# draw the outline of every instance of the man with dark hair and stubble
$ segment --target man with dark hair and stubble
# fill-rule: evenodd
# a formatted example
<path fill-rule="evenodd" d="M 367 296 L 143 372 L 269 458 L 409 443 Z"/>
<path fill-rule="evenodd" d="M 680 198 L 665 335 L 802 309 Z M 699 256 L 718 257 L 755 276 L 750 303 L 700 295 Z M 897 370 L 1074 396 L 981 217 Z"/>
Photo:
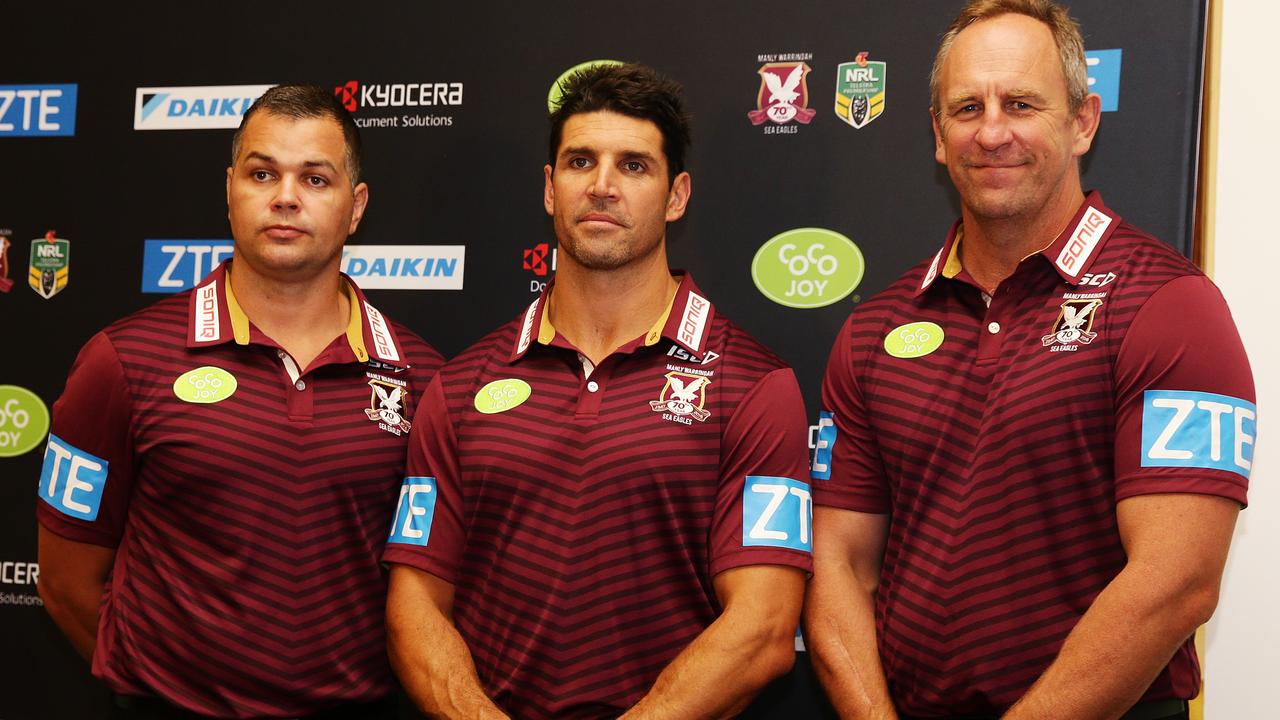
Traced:
<path fill-rule="evenodd" d="M 421 710 L 437 718 L 714 718 L 740 712 L 763 686 L 789 669 L 810 555 L 810 513 L 803 404 L 792 369 L 716 311 L 687 273 L 668 269 L 665 225 L 684 216 L 692 187 L 683 161 L 690 133 L 677 86 L 640 65 L 595 67 L 571 79 L 551 120 L 550 159 L 545 169 L 544 202 L 559 241 L 557 277 L 526 310 L 445 366 L 429 387 L 411 435 L 408 475 L 384 557 L 392 566 L 388 607 L 390 653 L 398 676 Z"/>
<path fill-rule="evenodd" d="M 343 245 L 363 217 L 369 190 L 361 180 L 359 134 L 350 116 L 322 87 L 293 85 L 271 88 L 249 108 L 235 136 L 225 185 L 234 255 L 193 288 L 108 326 L 85 344 L 56 405 L 39 487 L 39 591 L 53 619 L 113 693 L 112 718 L 395 718 L 394 677 L 385 654 L 385 574 L 378 562 L 385 539 L 385 515 L 395 506 L 413 410 L 442 358 L 419 337 L 383 316 L 339 269 Z"/>
<path fill-rule="evenodd" d="M 1100 98 L 1088 92 L 1081 32 L 1063 8 L 1047 0 L 973 0 L 943 36 L 932 74 L 932 112 L 936 160 L 946 166 L 961 200 L 961 216 L 939 251 L 854 311 L 835 341 L 825 377 L 814 477 L 815 572 L 806 603 L 805 630 L 818 674 L 842 717 L 1088 720 L 1185 718 L 1201 683 L 1192 634 L 1212 615 L 1237 514 L 1245 503 L 1255 434 L 1254 388 L 1247 358 L 1222 295 L 1197 267 L 1167 245 L 1125 222 L 1082 184 L 1078 165 L 1099 128 Z"/>

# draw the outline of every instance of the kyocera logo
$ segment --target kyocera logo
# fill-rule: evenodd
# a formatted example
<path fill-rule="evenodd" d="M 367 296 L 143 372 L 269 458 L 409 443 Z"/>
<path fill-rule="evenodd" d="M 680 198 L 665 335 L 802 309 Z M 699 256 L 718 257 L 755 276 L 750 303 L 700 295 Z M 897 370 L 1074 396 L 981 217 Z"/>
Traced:
<path fill-rule="evenodd" d="M 365 83 L 352 80 L 335 87 L 334 94 L 349 112 L 357 112 L 361 109 L 391 107 L 425 107 L 462 105 L 464 84 L 459 82 L 397 83 L 393 84 Z"/>
<path fill-rule="evenodd" d="M 134 130 L 171 130 L 237 128 L 245 112 L 271 85 L 242 85 L 234 86 L 155 87 L 136 88 Z"/>
<path fill-rule="evenodd" d="M 77 84 L 61 84 L 57 85 L 18 85 L 0 86 L 0 137 L 57 136 L 75 136 Z"/>

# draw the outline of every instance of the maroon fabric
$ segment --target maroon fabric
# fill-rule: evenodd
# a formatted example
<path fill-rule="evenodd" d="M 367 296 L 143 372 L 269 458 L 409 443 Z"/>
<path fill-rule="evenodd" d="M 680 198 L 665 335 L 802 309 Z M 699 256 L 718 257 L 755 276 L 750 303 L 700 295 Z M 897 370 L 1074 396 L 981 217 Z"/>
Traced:
<path fill-rule="evenodd" d="M 70 539 L 118 549 L 102 607 L 93 670 L 117 694 L 154 696 L 195 712 L 227 717 L 287 716 L 317 712 L 337 703 L 374 701 L 393 691 L 394 682 L 385 654 L 384 618 L 385 578 L 378 561 L 403 473 L 407 433 L 396 436 L 369 418 L 375 376 L 405 383 L 401 400 L 409 417 L 442 358 L 424 342 L 400 325 L 391 328 L 392 342 L 379 354 L 364 314 L 369 361 L 361 363 L 344 335 L 336 339 L 300 377 L 306 389 L 296 389 L 273 342 L 252 327 L 250 345 L 236 345 L 228 323 L 218 342 L 188 348 L 196 322 L 189 295 L 212 286 L 222 294 L 219 310 L 228 317 L 221 267 L 195 290 L 171 297 L 114 324 L 92 338 L 81 351 L 53 414 L 53 433 L 71 445 L 109 461 L 101 512 L 93 523 L 71 518 L 42 501 L 37 514 L 45 528 Z M 183 373 L 207 365 L 227 370 L 239 383 L 234 395 L 215 404 L 191 404 L 176 397 L 173 384 Z"/>
<path fill-rule="evenodd" d="M 426 547 L 390 542 L 383 558 L 430 572 L 456 585 L 454 621 L 473 654 L 483 687 L 499 704 L 520 718 L 613 718 L 635 703 L 672 659 L 720 613 L 711 580 L 718 572 L 748 564 L 778 564 L 811 570 L 807 551 L 743 545 L 743 489 L 747 475 L 779 476 L 803 481 L 806 471 L 805 413 L 794 374 L 780 359 L 711 309 L 686 275 L 661 336 L 643 336 L 612 354 L 586 379 L 576 350 L 559 335 L 548 345 L 538 343 L 543 295 L 530 309 L 448 363 L 433 382 L 414 424 L 408 474 L 437 478 L 439 494 Z M 709 379 L 700 391 L 705 415 L 684 425 L 657 409 L 670 371 Z M 477 394 L 492 380 L 523 379 L 533 388 L 528 401 L 503 413 L 481 414 L 474 405 Z"/>
<path fill-rule="evenodd" d="M 836 416 L 830 479 L 814 481 L 815 504 L 892 515 L 876 609 L 881 656 L 897 709 L 909 715 L 998 714 L 1020 697 L 1054 659 L 1067 634 L 1125 562 L 1116 524 L 1116 503 L 1132 495 L 1166 492 L 1207 493 L 1245 502 L 1246 479 L 1232 472 L 1194 468 L 1140 467 L 1143 391 L 1150 389 L 1197 390 L 1255 401 L 1247 360 L 1222 296 L 1196 267 L 1164 244 L 1124 223 L 1093 193 L 1055 244 L 1028 258 L 1000 285 L 989 307 L 965 273 L 946 279 L 943 271 L 956 231 L 935 258 L 912 269 L 853 313 L 835 342 L 823 387 L 823 407 Z M 1190 637 L 1143 699 L 1192 698 L 1199 690 L 1199 672 Z M 938 350 L 916 358 L 891 357 L 883 343 L 903 325 L 926 320 L 941 326 L 946 336 Z M 1081 329 L 1095 334 L 1087 341 L 1061 342 L 1063 304 L 1074 301 L 1079 309 L 1100 301 Z"/>

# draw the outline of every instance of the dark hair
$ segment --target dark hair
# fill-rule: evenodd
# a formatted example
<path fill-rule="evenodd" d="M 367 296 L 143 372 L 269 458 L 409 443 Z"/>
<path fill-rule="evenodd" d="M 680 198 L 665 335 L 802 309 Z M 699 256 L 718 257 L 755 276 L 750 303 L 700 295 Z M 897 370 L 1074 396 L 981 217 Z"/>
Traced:
<path fill-rule="evenodd" d="M 346 156 L 345 161 L 347 172 L 353 186 L 359 182 L 361 171 L 361 143 L 358 128 L 353 118 L 332 92 L 318 86 L 306 84 L 290 84 L 271 87 L 249 107 L 233 137 L 232 144 L 232 166 L 238 157 L 244 131 L 251 117 L 260 111 L 272 114 L 296 119 L 313 118 L 332 118 L 340 124 L 344 135 Z"/>
<path fill-rule="evenodd" d="M 690 122 L 681 98 L 682 86 L 646 66 L 637 64 L 599 65 L 573 74 L 561 84 L 562 97 L 550 117 L 551 127 L 549 149 L 550 164 L 554 168 L 565 122 L 573 115 L 603 111 L 608 111 L 652 122 L 663 135 L 663 151 L 667 160 L 669 182 L 685 169 L 685 154 L 690 144 Z"/>

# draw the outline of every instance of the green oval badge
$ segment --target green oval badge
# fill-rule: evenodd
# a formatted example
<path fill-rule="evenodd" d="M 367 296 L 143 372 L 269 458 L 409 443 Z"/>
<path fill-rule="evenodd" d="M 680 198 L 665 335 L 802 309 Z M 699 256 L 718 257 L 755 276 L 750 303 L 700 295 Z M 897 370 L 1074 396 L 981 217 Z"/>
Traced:
<path fill-rule="evenodd" d="M 587 70 L 597 66 L 606 65 L 623 65 L 621 61 L 606 59 L 600 59 L 580 63 L 563 72 L 552 84 L 548 93 L 548 112 L 553 114 L 558 107 L 563 95 L 562 86 L 574 73 Z"/>
<path fill-rule="evenodd" d="M 935 323 L 922 321 L 902 325 L 892 330 L 884 339 L 884 346 L 887 353 L 895 357 L 908 359 L 923 357 L 937 350 L 942 344 L 945 334 L 942 327 Z"/>
<path fill-rule="evenodd" d="M 208 404 L 220 402 L 232 396 L 238 387 L 238 381 L 228 372 L 215 366 L 204 366 L 184 373 L 175 380 L 173 387 L 175 395 L 180 399 L 188 403 Z"/>
<path fill-rule="evenodd" d="M 752 278 L 759 291 L 772 301 L 788 307 L 806 309 L 830 305 L 848 296 L 861 282 L 865 269 L 865 261 L 859 248 L 847 237 L 837 232 L 821 228 L 800 228 L 781 233 L 768 241 L 757 251 L 752 263 Z"/>
<path fill-rule="evenodd" d="M 531 386 L 523 380 L 514 378 L 507 378 L 494 381 L 487 384 L 477 393 L 474 399 L 474 406 L 480 412 L 486 414 L 495 414 L 510 410 L 524 403 L 531 395 Z"/>
<path fill-rule="evenodd" d="M 28 452 L 42 443 L 47 435 L 50 425 L 49 411 L 43 401 L 34 393 L 22 387 L 11 385 L 0 385 L 0 457 L 14 457 Z"/>

